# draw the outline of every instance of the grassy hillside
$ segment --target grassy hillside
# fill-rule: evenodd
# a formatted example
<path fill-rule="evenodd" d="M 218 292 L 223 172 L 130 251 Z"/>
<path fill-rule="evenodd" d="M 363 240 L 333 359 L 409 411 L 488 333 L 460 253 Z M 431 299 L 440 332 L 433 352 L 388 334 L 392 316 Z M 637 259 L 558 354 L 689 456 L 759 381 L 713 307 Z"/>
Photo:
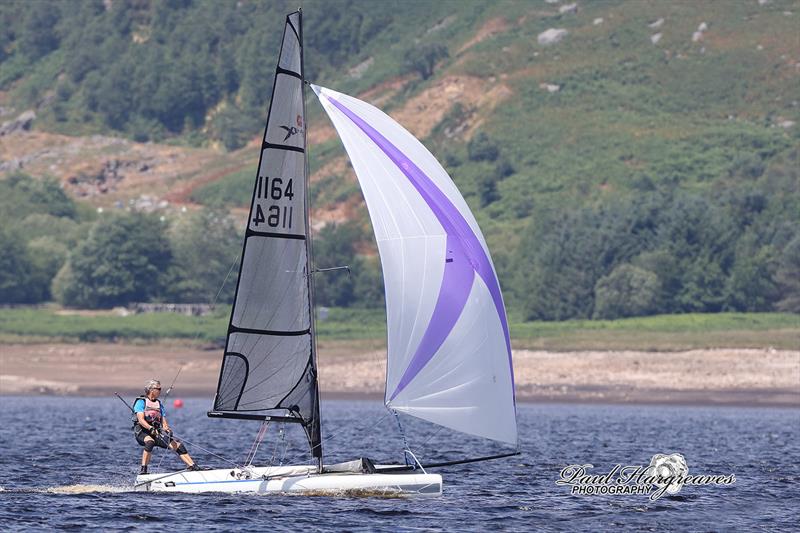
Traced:
<path fill-rule="evenodd" d="M 312 81 L 360 96 L 388 111 L 426 143 L 449 171 L 484 229 L 510 307 L 527 318 L 564 319 L 689 312 L 800 310 L 800 203 L 798 78 L 800 74 L 800 1 L 688 2 L 597 0 L 568 9 L 570 2 L 414 1 L 377 6 L 368 0 L 313 1 L 304 1 L 307 74 Z M 30 107 L 37 110 L 34 130 L 78 134 L 108 134 L 203 147 L 186 158 L 204 164 L 147 186 L 175 201 L 239 209 L 248 203 L 257 155 L 252 147 L 227 155 L 213 150 L 238 148 L 261 131 L 283 18 L 297 3 L 187 1 L 175 3 L 154 0 L 128 3 L 79 2 L 73 10 L 56 1 L 0 5 L 0 104 L 7 119 Z M 367 216 L 341 145 L 318 105 L 310 100 L 312 191 L 316 219 L 324 222 L 353 220 L 367 228 Z M 540 37 L 548 30 L 565 30 L 560 41 L 544 45 Z M 367 238 L 355 248 L 360 255 L 374 256 L 374 244 Z M 35 177 L 58 172 L 58 165 L 31 166 Z M 356 294 L 353 305 L 366 305 Z"/>

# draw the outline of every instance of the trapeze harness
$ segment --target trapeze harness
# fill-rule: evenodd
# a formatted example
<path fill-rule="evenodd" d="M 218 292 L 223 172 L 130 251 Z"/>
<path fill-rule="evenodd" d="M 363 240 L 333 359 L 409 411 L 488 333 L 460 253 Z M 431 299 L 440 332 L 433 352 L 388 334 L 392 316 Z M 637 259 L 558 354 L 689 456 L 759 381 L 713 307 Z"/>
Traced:
<path fill-rule="evenodd" d="M 152 440 L 145 441 L 145 437 L 149 435 L 149 431 L 142 427 L 139 423 L 137 415 L 134 411 L 132 418 L 133 429 L 137 442 L 144 447 L 147 452 L 151 452 L 156 445 L 163 448 L 167 448 L 172 438 L 160 436 Z M 162 425 L 162 405 L 160 400 L 151 400 L 145 396 L 139 396 L 134 402 L 134 409 L 139 400 L 144 400 L 144 418 L 147 423 L 158 430 L 160 430 Z M 175 451 L 179 456 L 188 453 L 183 443 L 181 443 Z"/>
<path fill-rule="evenodd" d="M 136 403 L 140 400 L 144 400 L 144 418 L 147 423 L 159 429 L 161 427 L 162 407 L 160 400 L 151 400 L 145 396 L 141 396 L 136 398 L 133 405 L 133 409 L 135 409 Z M 143 430 L 139 423 L 137 415 L 134 411 L 132 418 L 135 430 L 137 426 Z"/>

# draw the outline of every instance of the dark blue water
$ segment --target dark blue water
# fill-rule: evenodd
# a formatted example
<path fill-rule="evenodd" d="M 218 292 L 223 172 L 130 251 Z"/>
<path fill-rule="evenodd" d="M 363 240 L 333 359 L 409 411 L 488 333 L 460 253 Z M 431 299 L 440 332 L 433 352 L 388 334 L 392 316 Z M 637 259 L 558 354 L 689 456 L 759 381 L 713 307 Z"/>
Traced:
<path fill-rule="evenodd" d="M 0 529 L 199 530 L 388 530 L 606 530 L 612 528 L 643 530 L 787 530 L 797 528 L 800 494 L 800 409 L 775 409 L 580 405 L 519 405 L 519 420 L 523 454 L 518 457 L 437 470 L 444 476 L 444 494 L 441 498 L 418 500 L 342 497 L 269 496 L 206 494 L 201 496 L 130 492 L 141 453 L 130 432 L 129 414 L 117 399 L 0 397 Z M 736 474 L 734 486 L 685 486 L 679 494 L 651 502 L 645 495 L 579 496 L 554 483 L 565 465 L 592 463 L 599 474 L 617 463 L 647 465 L 654 453 L 683 453 L 692 474 Z M 367 455 L 378 461 L 401 461 L 401 443 L 396 424 L 379 403 L 334 401 L 323 404 L 325 451 L 331 462 Z M 258 428 L 256 423 L 206 419 L 207 400 L 187 400 L 185 408 L 167 410 L 173 428 L 192 444 L 187 446 L 200 464 L 219 467 L 243 460 Z M 497 446 L 404 418 L 411 447 L 424 463 L 501 452 Z M 287 430 L 285 456 L 273 427 L 255 462 L 308 462 L 302 435 Z M 176 455 L 158 450 L 151 465 L 166 471 L 180 468 Z"/>

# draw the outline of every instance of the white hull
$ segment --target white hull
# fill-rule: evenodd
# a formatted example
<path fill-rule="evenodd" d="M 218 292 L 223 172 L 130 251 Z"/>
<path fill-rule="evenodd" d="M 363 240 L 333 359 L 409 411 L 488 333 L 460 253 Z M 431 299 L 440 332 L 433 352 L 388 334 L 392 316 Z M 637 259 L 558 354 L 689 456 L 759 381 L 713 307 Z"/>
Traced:
<path fill-rule="evenodd" d="M 141 475 L 136 477 L 135 491 L 148 491 L 193 493 L 214 492 L 233 493 L 331 495 L 351 495 L 421 497 L 431 497 L 440 496 L 442 492 L 442 477 L 436 474 L 397 473 L 393 474 L 331 473 L 317 474 L 315 466 L 285 466 L 281 467 L 253 467 L 243 470 L 239 468 Z"/>

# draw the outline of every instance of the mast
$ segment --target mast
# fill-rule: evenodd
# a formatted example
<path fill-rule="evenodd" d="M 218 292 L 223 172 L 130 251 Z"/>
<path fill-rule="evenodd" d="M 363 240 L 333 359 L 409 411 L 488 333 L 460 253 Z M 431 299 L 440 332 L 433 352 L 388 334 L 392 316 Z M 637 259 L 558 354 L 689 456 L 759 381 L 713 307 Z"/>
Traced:
<path fill-rule="evenodd" d="M 280 54 L 276 68 L 259 163 L 254 185 L 235 297 L 230 318 L 223 361 L 211 417 L 276 421 L 300 423 L 307 436 L 312 455 L 322 464 L 313 303 L 307 167 L 301 12 L 297 11 L 286 16 Z"/>
<path fill-rule="evenodd" d="M 319 386 L 317 364 L 317 357 L 315 311 L 314 274 L 313 248 L 310 219 L 310 207 L 308 191 L 310 187 L 309 182 L 309 171 L 307 134 L 308 124 L 306 110 L 306 88 L 307 82 L 305 78 L 304 59 L 304 43 L 302 15 L 302 8 L 298 8 L 300 52 L 300 62 L 302 81 L 302 106 L 305 123 L 303 130 L 305 153 L 305 200 L 305 219 L 308 230 L 308 236 L 306 240 L 306 248 L 309 268 L 307 277 L 308 283 L 311 342 L 311 364 L 314 372 L 317 400 L 315 404 L 316 413 L 313 417 L 312 422 L 315 426 L 309 434 L 316 435 L 316 439 L 310 439 L 312 446 L 312 455 L 318 459 L 318 472 L 322 474 L 323 466 L 323 453 L 321 439 L 321 419 L 319 411 Z"/>

